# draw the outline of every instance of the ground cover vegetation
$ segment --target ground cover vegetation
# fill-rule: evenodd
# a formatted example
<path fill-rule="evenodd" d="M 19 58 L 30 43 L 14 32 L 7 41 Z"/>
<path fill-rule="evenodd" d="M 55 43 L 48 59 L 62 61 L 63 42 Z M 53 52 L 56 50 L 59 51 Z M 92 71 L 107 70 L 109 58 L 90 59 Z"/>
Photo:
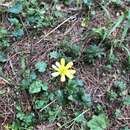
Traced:
<path fill-rule="evenodd" d="M 130 130 L 130 0 L 0 0 L 0 129 L 3 130 Z"/>

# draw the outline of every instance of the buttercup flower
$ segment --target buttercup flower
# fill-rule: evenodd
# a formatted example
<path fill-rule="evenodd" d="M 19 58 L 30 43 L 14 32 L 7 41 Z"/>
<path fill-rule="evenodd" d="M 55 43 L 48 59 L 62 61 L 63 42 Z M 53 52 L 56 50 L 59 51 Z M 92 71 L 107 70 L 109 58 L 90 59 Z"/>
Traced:
<path fill-rule="evenodd" d="M 66 77 L 70 79 L 73 79 L 74 75 L 76 72 L 76 70 L 72 69 L 71 69 L 73 65 L 73 62 L 69 62 L 66 66 L 65 63 L 65 59 L 63 58 L 61 58 L 60 62 L 56 62 L 56 65 L 52 65 L 52 68 L 56 71 L 51 74 L 53 77 L 56 77 L 60 75 L 61 77 L 61 82 L 64 82 L 66 79 Z"/>

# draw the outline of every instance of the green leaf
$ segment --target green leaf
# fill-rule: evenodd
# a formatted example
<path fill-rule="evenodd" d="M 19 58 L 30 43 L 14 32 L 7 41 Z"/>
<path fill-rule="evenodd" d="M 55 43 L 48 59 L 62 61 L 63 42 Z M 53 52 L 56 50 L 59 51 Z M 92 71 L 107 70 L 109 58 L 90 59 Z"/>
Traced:
<path fill-rule="evenodd" d="M 20 120 L 24 120 L 25 114 L 22 112 L 18 112 L 20 113 L 17 113 L 16 117 Z"/>
<path fill-rule="evenodd" d="M 116 83 L 116 87 L 117 87 L 121 90 L 125 90 L 126 88 L 127 87 L 125 82 L 123 81 L 119 81 Z"/>
<path fill-rule="evenodd" d="M 30 74 L 32 80 L 36 80 L 37 76 L 35 72 L 31 72 L 31 76 Z"/>
<path fill-rule="evenodd" d="M 68 87 L 72 88 L 79 87 L 83 87 L 84 85 L 84 84 L 83 80 L 75 79 L 77 80 L 69 80 L 68 83 Z"/>
<path fill-rule="evenodd" d="M 0 96 L 2 96 L 6 94 L 6 91 L 4 90 L 0 90 Z"/>
<path fill-rule="evenodd" d="M 21 13 L 21 12 L 23 9 L 22 4 L 19 2 L 18 1 L 15 5 L 7 10 L 9 13 L 17 14 Z"/>
<path fill-rule="evenodd" d="M 27 89 L 30 84 L 30 80 L 26 79 L 23 79 L 21 82 L 23 88 L 26 89 Z"/>
<path fill-rule="evenodd" d="M 10 44 L 9 43 L 7 39 L 3 39 L 0 41 L 1 47 L 5 48 L 3 47 L 9 47 Z"/>
<path fill-rule="evenodd" d="M 32 81 L 34 82 L 30 85 L 29 90 L 29 92 L 32 94 L 41 92 L 41 90 L 45 90 L 45 92 L 48 88 L 47 84 L 42 82 L 41 80 L 36 80 L 38 81 Z"/>
<path fill-rule="evenodd" d="M 16 18 L 10 18 L 8 19 L 11 24 L 14 25 L 18 25 L 19 24 L 19 20 Z"/>
<path fill-rule="evenodd" d="M 27 124 L 25 125 L 29 125 L 33 122 L 34 118 L 34 113 L 32 113 L 26 114 L 21 111 L 19 112 L 18 112 L 16 116 L 17 118 L 25 123 Z"/>
<path fill-rule="evenodd" d="M 13 36 L 17 38 L 21 38 L 24 34 L 24 33 L 23 29 L 18 29 L 13 32 L 12 33 Z"/>
<path fill-rule="evenodd" d="M 38 93 L 41 91 L 42 83 L 41 81 L 34 81 L 30 86 L 29 91 L 31 94 Z"/>
<path fill-rule="evenodd" d="M 128 23 L 130 26 L 130 8 L 128 11 L 128 16 L 127 14 L 128 18 Z M 129 0 L 129 2 L 130 2 L 130 1 Z"/>
<path fill-rule="evenodd" d="M 93 31 L 98 34 L 102 37 L 104 36 L 106 32 L 106 28 L 104 27 L 100 27 L 98 28 L 93 28 Z"/>
<path fill-rule="evenodd" d="M 43 83 L 42 88 L 42 90 L 47 91 L 48 89 L 48 84 L 47 83 Z"/>
<path fill-rule="evenodd" d="M 89 94 L 85 93 L 84 94 L 82 97 L 83 102 L 85 105 L 90 107 L 92 104 L 91 96 Z"/>
<path fill-rule="evenodd" d="M 93 1 L 94 0 L 83 0 L 84 2 L 87 6 L 91 6 L 91 5 Z"/>
<path fill-rule="evenodd" d="M 77 100 L 72 96 L 74 95 L 69 95 L 68 98 L 68 100 L 75 102 Z"/>
<path fill-rule="evenodd" d="M 129 22 L 127 22 L 124 27 L 123 30 L 121 40 L 121 42 L 123 42 L 125 38 L 128 34 L 129 24 L 130 26 Z"/>
<path fill-rule="evenodd" d="M 64 103 L 64 94 L 62 90 L 58 90 L 54 93 L 56 93 L 56 97 L 57 99 L 60 103 Z"/>
<path fill-rule="evenodd" d="M 94 45 L 91 45 L 87 48 L 85 49 L 84 54 L 85 54 L 84 59 L 86 62 L 93 63 L 96 58 L 97 58 L 101 59 L 105 54 L 104 48 L 102 48 L 96 45 L 97 44 L 92 44 Z"/>
<path fill-rule="evenodd" d="M 130 68 L 130 55 L 128 55 L 128 68 Z"/>
<path fill-rule="evenodd" d="M 47 67 L 47 63 L 42 61 L 40 61 L 36 63 L 35 66 L 35 67 L 38 71 L 43 73 L 43 71 L 44 73 Z"/>
<path fill-rule="evenodd" d="M 87 17 L 84 17 L 81 23 L 82 28 L 83 27 L 87 27 L 89 22 L 89 17 L 85 16 Z"/>
<path fill-rule="evenodd" d="M 0 67 L 0 76 L 3 76 L 4 74 L 3 69 L 4 68 Z"/>
<path fill-rule="evenodd" d="M 121 3 L 121 0 L 113 0 L 111 1 L 118 5 L 122 4 Z"/>
<path fill-rule="evenodd" d="M 122 113 L 122 112 L 120 109 L 116 109 L 114 114 L 115 114 L 116 117 L 120 117 Z"/>
<path fill-rule="evenodd" d="M 2 38 L 6 36 L 7 36 L 8 33 L 6 29 L 2 28 L 0 28 L 0 38 Z"/>
<path fill-rule="evenodd" d="M 75 120 L 77 123 L 82 123 L 85 119 L 83 114 L 79 112 L 75 113 L 77 117 L 76 116 Z"/>
<path fill-rule="evenodd" d="M 60 57 L 62 55 L 60 53 L 56 51 L 53 51 L 49 53 L 50 58 L 52 59 L 52 58 L 56 59 Z"/>
<path fill-rule="evenodd" d="M 119 129 L 122 130 L 130 130 L 127 125 L 126 127 Z"/>
<path fill-rule="evenodd" d="M 45 102 L 42 100 L 37 100 L 36 99 L 35 104 L 36 109 L 40 109 L 44 107 Z"/>
<path fill-rule="evenodd" d="M 20 62 L 22 71 L 25 71 L 26 67 L 26 64 L 25 57 L 21 56 L 20 58 Z"/>
<path fill-rule="evenodd" d="M 87 125 L 90 129 L 91 130 L 105 130 L 108 126 L 109 122 L 108 124 L 108 118 L 105 114 L 101 114 L 97 116 L 95 115 L 94 114 L 92 118 L 87 124 Z"/>
<path fill-rule="evenodd" d="M 33 122 L 34 118 L 34 113 L 31 113 L 27 115 L 24 117 L 24 122 L 28 125 L 29 125 Z"/>
<path fill-rule="evenodd" d="M 116 100 L 118 95 L 117 94 L 115 91 L 111 90 L 109 92 L 108 90 L 107 97 L 110 101 L 115 101 Z"/>
<path fill-rule="evenodd" d="M 130 96 L 127 96 L 124 100 L 124 102 L 123 100 L 124 105 L 130 105 Z"/>
<path fill-rule="evenodd" d="M 0 51 L 0 62 L 2 63 L 6 62 L 7 58 L 7 57 L 4 52 Z"/>
<path fill-rule="evenodd" d="M 114 25 L 108 34 L 109 37 L 113 31 L 114 32 L 115 31 L 117 27 L 119 27 L 122 22 L 124 19 L 124 15 L 123 15 L 121 16 L 120 16 L 114 24 Z"/>

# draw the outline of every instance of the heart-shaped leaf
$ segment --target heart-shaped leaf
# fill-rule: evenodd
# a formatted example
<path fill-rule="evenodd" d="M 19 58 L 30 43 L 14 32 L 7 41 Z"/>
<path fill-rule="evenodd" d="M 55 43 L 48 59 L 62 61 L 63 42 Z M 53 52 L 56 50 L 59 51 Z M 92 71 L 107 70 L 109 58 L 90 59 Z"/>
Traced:
<path fill-rule="evenodd" d="M 4 52 L 0 51 L 0 62 L 2 63 L 6 62 L 7 58 L 6 54 Z"/>
<path fill-rule="evenodd" d="M 9 8 L 7 11 L 10 13 L 19 14 L 23 9 L 22 4 L 19 2 L 17 2 L 14 6 Z"/>
<path fill-rule="evenodd" d="M 44 73 L 47 67 L 47 63 L 42 61 L 40 61 L 36 63 L 35 66 L 35 67 L 38 71 L 43 73 L 43 71 Z"/>
<path fill-rule="evenodd" d="M 45 82 L 44 84 L 41 80 L 37 80 L 35 81 L 31 84 L 29 88 L 29 92 L 32 94 L 41 92 L 41 90 L 42 90 L 46 91 L 48 88 L 48 86 Z"/>

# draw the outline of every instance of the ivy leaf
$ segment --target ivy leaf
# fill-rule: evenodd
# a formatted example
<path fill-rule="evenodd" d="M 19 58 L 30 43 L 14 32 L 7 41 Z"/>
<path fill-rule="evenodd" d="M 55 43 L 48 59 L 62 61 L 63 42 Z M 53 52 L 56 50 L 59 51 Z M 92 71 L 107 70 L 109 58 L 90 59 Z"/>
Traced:
<path fill-rule="evenodd" d="M 29 91 L 31 94 L 38 93 L 41 91 L 42 83 L 41 81 L 34 81 L 30 86 Z"/>
<path fill-rule="evenodd" d="M 76 113 L 75 113 L 77 117 L 74 119 L 77 123 L 81 123 L 85 120 L 84 115 L 79 112 L 78 112 Z"/>
<path fill-rule="evenodd" d="M 3 69 L 4 68 L 0 67 L 0 76 L 3 76 L 4 74 Z"/>
<path fill-rule="evenodd" d="M 6 29 L 0 28 L 0 38 L 6 37 L 8 33 Z"/>
<path fill-rule="evenodd" d="M 21 83 L 23 87 L 23 88 L 27 89 L 30 84 L 30 80 L 24 79 L 21 81 Z"/>
<path fill-rule="evenodd" d="M 83 102 L 86 106 L 91 106 L 92 104 L 91 96 L 89 94 L 85 93 L 83 93 L 85 94 L 81 97 Z"/>
<path fill-rule="evenodd" d="M 12 7 L 11 7 L 7 10 L 9 13 L 18 14 L 23 10 L 22 4 L 19 2 L 18 2 Z"/>
<path fill-rule="evenodd" d="M 32 94 L 41 92 L 41 90 L 45 90 L 45 92 L 48 88 L 47 84 L 42 82 L 41 80 L 36 80 L 38 81 L 35 81 L 31 84 L 29 88 L 29 92 Z"/>
<path fill-rule="evenodd" d="M 53 51 L 49 53 L 50 58 L 52 59 L 52 58 L 56 59 L 60 57 L 62 55 L 60 53 L 56 51 Z"/>
<path fill-rule="evenodd" d="M 37 100 L 36 99 L 35 104 L 36 109 L 40 109 L 43 108 L 43 107 L 45 103 L 43 100 Z"/>
<path fill-rule="evenodd" d="M 105 130 L 108 126 L 109 122 L 108 124 L 108 119 L 106 115 L 105 114 L 101 114 L 97 116 L 95 115 L 94 114 L 92 118 L 87 124 L 87 125 L 90 129 L 91 130 Z"/>
<path fill-rule="evenodd" d="M 56 97 L 57 99 L 60 103 L 64 103 L 64 94 L 62 90 L 58 90 L 54 93 L 56 93 Z"/>
<path fill-rule="evenodd" d="M 130 96 L 127 96 L 124 100 L 124 102 L 123 100 L 124 105 L 130 105 Z"/>
<path fill-rule="evenodd" d="M 24 120 L 25 114 L 23 112 L 19 112 L 16 116 L 19 120 Z"/>
<path fill-rule="evenodd" d="M 74 80 L 69 80 L 68 83 L 68 87 L 72 88 L 79 87 L 83 87 L 84 86 L 84 82 L 81 80 L 78 79 Z"/>
<path fill-rule="evenodd" d="M 117 83 L 116 81 L 116 85 L 115 83 L 116 87 L 117 87 L 121 90 L 125 90 L 126 88 L 127 87 L 125 82 L 123 81 L 118 81 Z"/>
<path fill-rule="evenodd" d="M 40 61 L 36 63 L 35 66 L 35 67 L 38 71 L 43 73 L 43 71 L 44 73 L 47 67 L 47 63 L 42 61 Z"/>
<path fill-rule="evenodd" d="M 47 91 L 48 89 L 48 84 L 47 83 L 43 83 L 42 86 L 42 90 Z"/>
<path fill-rule="evenodd" d="M 24 33 L 23 29 L 18 29 L 13 32 L 12 33 L 13 36 L 17 38 L 19 38 L 23 36 L 24 34 Z"/>
<path fill-rule="evenodd" d="M 18 25 L 19 24 L 19 20 L 16 18 L 8 18 L 9 22 L 13 25 Z"/>
<path fill-rule="evenodd" d="M 0 62 L 2 63 L 6 62 L 7 58 L 7 57 L 4 52 L 0 51 Z"/>
<path fill-rule="evenodd" d="M 31 76 L 30 74 L 32 80 L 36 80 L 37 76 L 35 72 L 31 72 Z"/>
<path fill-rule="evenodd" d="M 130 130 L 127 126 L 126 127 L 119 129 L 122 130 Z"/>
<path fill-rule="evenodd" d="M 8 48 L 10 44 L 9 43 L 7 39 L 3 39 L 0 41 L 1 43 L 0 44 L 2 45 L 0 46 L 4 48 L 5 47 L 6 48 L 7 46 Z"/>
<path fill-rule="evenodd" d="M 122 4 L 121 3 L 121 0 L 113 0 L 111 1 L 118 5 Z"/>
<path fill-rule="evenodd" d="M 92 4 L 93 0 L 83 0 L 86 5 L 89 6 Z"/>
<path fill-rule="evenodd" d="M 30 125 L 33 121 L 34 119 L 34 113 L 31 113 L 25 116 L 23 121 L 27 123 L 26 124 Z"/>
<path fill-rule="evenodd" d="M 6 91 L 4 90 L 0 90 L 0 96 L 2 96 L 6 94 Z"/>

